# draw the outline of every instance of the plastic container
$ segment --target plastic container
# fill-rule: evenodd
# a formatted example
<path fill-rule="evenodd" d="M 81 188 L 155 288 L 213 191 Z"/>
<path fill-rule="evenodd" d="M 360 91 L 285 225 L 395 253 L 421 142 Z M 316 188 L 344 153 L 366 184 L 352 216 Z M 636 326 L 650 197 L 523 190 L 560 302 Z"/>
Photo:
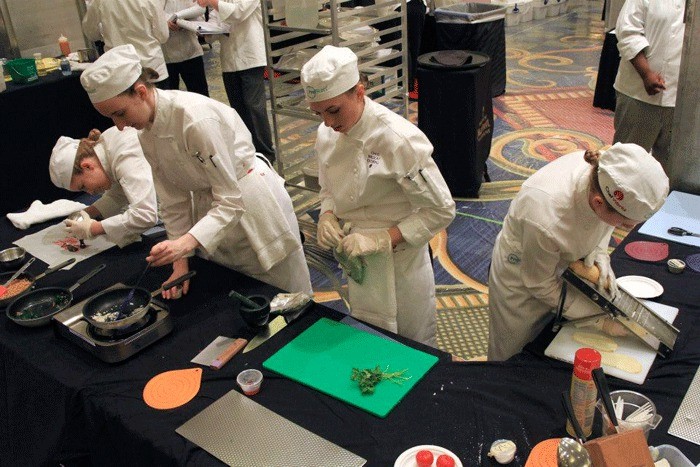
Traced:
<path fill-rule="evenodd" d="M 36 81 L 38 78 L 36 63 L 34 59 L 21 58 L 8 61 L 7 64 L 8 69 L 14 83 L 22 84 Z"/>
<path fill-rule="evenodd" d="M 58 42 L 61 53 L 64 57 L 67 57 L 71 52 L 69 42 L 67 38 L 62 33 L 61 36 L 58 38 Z"/>
<path fill-rule="evenodd" d="M 548 0 L 533 0 L 533 20 L 540 20 L 545 19 L 547 15 L 547 11 L 548 7 L 547 6 L 549 2 Z"/>
<path fill-rule="evenodd" d="M 662 419 L 657 413 L 654 403 L 647 397 L 642 394 L 633 391 L 621 390 L 610 392 L 610 395 L 614 405 L 619 397 L 624 402 L 622 417 L 618 417 L 618 426 L 621 431 L 628 431 L 636 429 L 642 429 L 645 436 L 648 440 L 649 431 L 656 428 Z M 651 408 L 649 416 L 643 420 L 633 421 L 627 421 L 624 419 L 647 402 L 650 404 Z M 597 409 L 602 413 L 603 427 L 602 431 L 604 435 L 614 434 L 614 429 L 611 424 L 601 401 L 599 400 L 596 405 Z"/>
<path fill-rule="evenodd" d="M 256 394 L 259 392 L 263 377 L 262 373 L 258 370 L 254 369 L 247 369 L 239 373 L 237 377 L 237 382 L 243 391 L 245 395 L 251 396 Z"/>
<path fill-rule="evenodd" d="M 601 363 L 601 356 L 599 352 L 593 349 L 584 347 L 577 350 L 575 354 L 570 393 L 571 401 L 574 413 L 585 436 L 588 437 L 592 432 L 593 421 L 595 413 L 597 390 L 592 377 L 592 370 L 599 367 Z M 567 420 L 567 432 L 572 436 L 576 436 L 571 422 Z"/>
<path fill-rule="evenodd" d="M 472 23 L 470 24 L 492 21 L 505 18 L 506 12 L 506 7 L 494 4 L 478 3 L 462 3 L 436 9 L 434 13 L 436 22 L 451 23 Z"/>
<path fill-rule="evenodd" d="M 64 76 L 70 76 L 72 73 L 71 66 L 69 60 L 64 56 L 60 63 L 60 67 L 61 71 Z"/>
<path fill-rule="evenodd" d="M 696 467 L 679 449 L 671 445 L 665 444 L 663 445 L 655 446 L 659 454 L 659 459 L 666 459 L 672 467 Z"/>
<path fill-rule="evenodd" d="M 318 28 L 319 16 L 318 4 L 316 0 L 286 0 L 285 5 L 286 24 L 290 27 L 312 29 Z"/>

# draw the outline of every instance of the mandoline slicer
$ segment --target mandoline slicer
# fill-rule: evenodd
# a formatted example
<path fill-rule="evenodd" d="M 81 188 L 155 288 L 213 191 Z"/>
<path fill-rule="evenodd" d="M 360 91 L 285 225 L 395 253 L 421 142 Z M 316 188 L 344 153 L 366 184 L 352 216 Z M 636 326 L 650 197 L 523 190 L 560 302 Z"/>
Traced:
<path fill-rule="evenodd" d="M 662 318 L 642 302 L 620 287 L 618 295 L 615 299 L 611 300 L 606 295 L 600 293 L 593 284 L 577 275 L 570 269 L 566 269 L 562 275 L 564 280 L 553 331 L 558 331 L 562 323 L 563 307 L 565 302 L 567 286 L 573 286 L 581 292 L 601 309 L 601 313 L 595 316 L 607 315 L 623 324 L 629 331 L 664 358 L 670 354 L 675 344 L 679 330 Z M 592 317 L 586 317 L 581 320 L 587 320 Z M 571 320 L 570 324 L 578 320 Z"/>

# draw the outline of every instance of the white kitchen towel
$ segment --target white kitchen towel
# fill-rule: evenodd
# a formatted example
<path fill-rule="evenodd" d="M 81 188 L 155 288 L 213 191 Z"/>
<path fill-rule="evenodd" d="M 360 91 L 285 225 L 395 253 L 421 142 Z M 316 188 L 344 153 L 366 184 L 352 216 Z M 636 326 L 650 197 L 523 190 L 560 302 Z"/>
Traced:
<path fill-rule="evenodd" d="M 27 211 L 19 213 L 8 213 L 7 217 L 13 224 L 16 227 L 23 230 L 34 224 L 42 222 L 59 217 L 66 217 L 72 213 L 86 208 L 87 206 L 83 203 L 62 199 L 45 205 L 40 200 L 36 200 L 32 203 Z"/>

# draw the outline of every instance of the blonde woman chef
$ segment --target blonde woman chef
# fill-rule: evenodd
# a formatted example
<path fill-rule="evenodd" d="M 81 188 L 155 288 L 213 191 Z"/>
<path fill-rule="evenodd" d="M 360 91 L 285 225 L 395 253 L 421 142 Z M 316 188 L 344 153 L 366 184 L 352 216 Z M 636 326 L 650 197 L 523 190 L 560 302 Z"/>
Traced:
<path fill-rule="evenodd" d="M 78 239 L 91 239 L 98 235 L 105 235 L 107 239 L 123 247 L 139 239 L 141 233 L 157 223 L 157 200 L 150 167 L 143 154 L 136 129 L 126 127 L 122 133 L 114 126 L 101 133 L 97 130 L 92 130 L 89 136 L 96 141 L 87 145 L 79 140 L 64 136 L 59 138 L 53 149 L 49 165 L 51 181 L 58 187 L 73 191 L 84 191 L 93 195 L 102 193 L 101 197 L 85 210 L 81 221 L 66 220 L 66 230 Z"/>
<path fill-rule="evenodd" d="M 156 189 L 161 205 L 161 214 L 169 239 L 154 246 L 147 260 L 157 266 L 173 263 L 172 280 L 189 270 L 188 257 L 197 249 L 205 257 L 288 291 L 311 293 L 311 285 L 294 210 L 283 180 L 262 160 L 255 155 L 250 133 L 234 110 L 219 102 L 196 93 L 157 90 L 147 80 L 155 78 L 153 70 L 143 68 L 131 44 L 111 49 L 83 72 L 81 81 L 96 109 L 105 116 L 112 118 L 116 126 L 121 129 L 130 126 L 139 130 L 139 138 L 146 158 L 151 165 Z M 171 290 L 163 294 L 167 298 L 177 291 Z"/>
<path fill-rule="evenodd" d="M 435 345 L 435 313 L 436 309 L 434 275 L 428 251 L 428 241 L 451 222 L 455 214 L 455 204 L 441 174 L 431 156 L 434 149 L 424 134 L 414 125 L 366 96 L 360 80 L 356 55 L 350 49 L 326 46 L 303 66 L 301 79 L 310 107 L 324 120 L 318 129 L 316 148 L 319 160 L 321 214 L 318 226 L 318 242 L 321 247 L 337 249 L 351 256 L 361 256 L 366 263 L 366 276 L 362 284 L 348 278 L 350 304 L 353 316 L 428 345 Z M 341 228 L 340 222 L 352 225 L 347 236 Z"/>

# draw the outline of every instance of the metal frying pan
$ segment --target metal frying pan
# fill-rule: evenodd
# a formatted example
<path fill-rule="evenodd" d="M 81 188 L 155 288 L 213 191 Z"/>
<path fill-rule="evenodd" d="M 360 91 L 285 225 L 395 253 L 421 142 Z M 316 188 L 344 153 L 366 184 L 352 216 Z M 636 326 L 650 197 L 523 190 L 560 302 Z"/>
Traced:
<path fill-rule="evenodd" d="M 70 305 L 73 299 L 73 291 L 106 267 L 106 264 L 101 264 L 82 277 L 74 284 L 68 288 L 58 287 L 51 287 L 39 288 L 17 298 L 7 307 L 6 313 L 9 318 L 18 324 L 23 326 L 34 327 L 43 325 L 49 323 L 52 316 L 66 308 Z"/>
<path fill-rule="evenodd" d="M 189 272 L 170 282 L 163 285 L 158 289 L 152 292 L 140 287 L 120 287 L 101 292 L 87 301 L 83 308 L 83 318 L 97 328 L 106 330 L 121 329 L 136 323 L 145 316 L 148 311 L 152 299 L 161 292 L 184 282 L 195 275 L 196 271 Z M 131 291 L 135 292 L 132 297 L 126 302 Z"/>
<path fill-rule="evenodd" d="M 23 273 L 13 281 L 13 283 L 24 280 L 29 282 L 25 289 L 17 293 L 10 296 L 6 296 L 10 293 L 9 291 L 3 296 L 4 298 L 0 299 L 0 306 L 3 306 L 13 301 L 19 297 L 33 290 L 36 281 L 75 262 L 76 258 L 70 258 L 70 259 L 48 269 L 36 276 L 30 273 L 26 272 Z M 0 283 L 4 283 L 10 278 L 13 273 L 11 272 L 8 272 L 0 274 Z"/>

